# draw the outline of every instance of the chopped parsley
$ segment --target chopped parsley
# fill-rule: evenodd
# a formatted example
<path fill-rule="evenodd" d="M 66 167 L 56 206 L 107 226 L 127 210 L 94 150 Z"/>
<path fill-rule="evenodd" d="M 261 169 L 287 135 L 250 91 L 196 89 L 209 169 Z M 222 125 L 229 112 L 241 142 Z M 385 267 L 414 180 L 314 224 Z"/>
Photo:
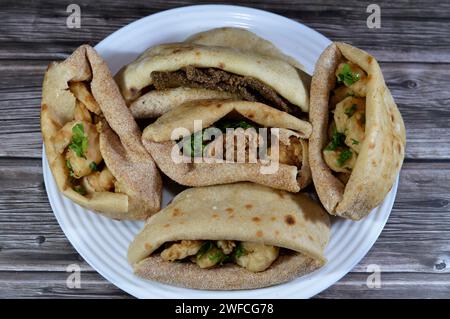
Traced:
<path fill-rule="evenodd" d="M 221 251 L 223 250 L 217 249 L 214 253 L 210 254 L 208 254 L 208 259 L 213 262 L 220 262 L 222 263 L 225 258 L 226 255 Z"/>
<path fill-rule="evenodd" d="M 347 116 L 348 117 L 354 116 L 353 115 L 357 109 L 357 105 L 356 104 L 352 104 L 352 106 L 346 109 L 344 112 Z"/>
<path fill-rule="evenodd" d="M 89 167 L 91 170 L 92 171 L 98 171 L 98 167 L 96 163 L 95 162 L 91 162 L 89 166 Z"/>
<path fill-rule="evenodd" d="M 74 191 L 75 191 L 81 195 L 86 195 L 86 191 L 84 187 L 80 185 L 75 186 L 73 187 Z"/>
<path fill-rule="evenodd" d="M 204 128 L 200 133 L 200 131 L 192 134 L 187 138 L 185 138 L 183 146 L 183 148 L 185 151 L 187 156 L 194 157 L 198 156 L 202 156 L 204 149 L 206 145 L 204 140 L 203 142 L 203 134 L 205 130 Z"/>
<path fill-rule="evenodd" d="M 219 128 L 222 132 L 225 132 L 227 128 L 234 128 L 232 129 L 241 128 L 246 129 L 255 127 L 254 125 L 244 120 L 235 120 L 225 119 L 218 121 L 215 125 L 215 127 Z"/>
<path fill-rule="evenodd" d="M 73 151 L 74 151 L 77 156 L 80 157 L 86 158 L 85 155 L 87 151 L 88 143 L 88 139 L 86 135 L 85 134 L 83 124 L 79 123 L 72 127 L 72 138 L 71 142 L 68 147 Z"/>
<path fill-rule="evenodd" d="M 358 145 L 359 143 L 359 141 L 352 138 L 351 141 L 352 139 L 352 145 Z"/>
<path fill-rule="evenodd" d="M 344 145 L 345 138 L 345 134 L 339 132 L 335 129 L 334 128 L 333 133 L 330 143 L 326 146 L 325 150 L 332 151 L 336 150 L 339 147 Z"/>
<path fill-rule="evenodd" d="M 213 246 L 212 242 L 210 241 L 208 241 L 204 243 L 199 250 L 196 255 L 197 258 L 200 258 L 210 250 Z"/>
<path fill-rule="evenodd" d="M 350 68 L 349 64 L 345 63 L 341 71 L 338 75 L 338 81 L 339 83 L 343 83 L 347 86 L 351 86 L 352 84 L 356 82 L 360 79 L 360 75 L 357 73 L 353 73 Z"/>
<path fill-rule="evenodd" d="M 348 149 L 344 150 L 340 153 L 338 158 L 337 160 L 337 164 L 342 167 L 345 163 L 346 162 L 352 157 L 352 151 Z"/>

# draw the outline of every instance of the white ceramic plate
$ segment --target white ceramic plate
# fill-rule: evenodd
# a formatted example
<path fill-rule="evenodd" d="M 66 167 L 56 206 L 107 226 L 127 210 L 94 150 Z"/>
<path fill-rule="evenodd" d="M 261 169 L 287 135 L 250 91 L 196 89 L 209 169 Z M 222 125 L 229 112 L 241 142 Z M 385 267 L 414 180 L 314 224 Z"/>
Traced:
<path fill-rule="evenodd" d="M 141 298 L 308 298 L 320 292 L 336 282 L 353 268 L 365 255 L 377 239 L 387 220 L 393 205 L 397 188 L 397 182 L 382 204 L 377 208 L 363 221 L 355 222 L 333 218 L 331 240 L 325 252 L 328 262 L 324 267 L 313 273 L 284 284 L 262 289 L 237 291 L 206 291 L 185 289 L 140 279 L 134 276 L 126 260 L 127 247 L 142 226 L 143 222 L 118 222 L 87 211 L 64 197 L 58 191 L 43 152 L 43 167 L 45 184 L 49 200 L 55 215 L 62 229 L 72 244 L 84 259 L 105 278 L 118 287 L 132 295 Z M 128 25 L 110 35 L 95 47 L 106 60 L 114 73 L 122 66 L 130 62 L 139 54 L 147 48 L 157 44 L 184 40 L 187 36 L 208 29 L 224 26 L 230 26 L 246 28 L 273 42 L 287 54 L 297 58 L 311 74 L 320 54 L 331 41 L 319 33 L 297 22 L 268 12 L 236 6 L 207 5 L 187 7 L 166 11 L 146 17 Z M 163 196 L 164 207 L 173 196 L 173 191 L 165 189 Z"/>

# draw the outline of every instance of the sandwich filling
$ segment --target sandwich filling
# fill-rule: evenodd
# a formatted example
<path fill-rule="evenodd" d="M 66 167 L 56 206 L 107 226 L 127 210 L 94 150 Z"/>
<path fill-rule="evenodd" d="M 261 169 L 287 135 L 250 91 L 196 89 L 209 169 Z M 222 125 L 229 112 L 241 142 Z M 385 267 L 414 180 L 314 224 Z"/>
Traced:
<path fill-rule="evenodd" d="M 57 152 L 64 155 L 70 183 L 70 187 L 81 195 L 85 195 L 97 192 L 103 192 L 118 191 L 117 181 L 106 166 L 100 152 L 99 137 L 101 114 L 100 108 L 89 90 L 88 85 L 84 82 L 71 82 L 69 85 L 70 92 L 76 97 L 76 103 L 74 113 L 74 120 L 67 123 L 57 132 L 53 138 L 54 145 Z"/>
<path fill-rule="evenodd" d="M 208 241 L 200 240 L 180 240 L 182 241 L 167 243 L 159 255 L 163 260 L 171 262 L 184 261 L 195 263 L 201 268 L 209 268 L 222 266 L 229 263 L 234 263 L 252 272 L 260 272 L 266 270 L 278 257 L 280 248 L 260 243 L 248 242 L 241 242 L 229 240 Z"/>
<path fill-rule="evenodd" d="M 180 144 L 184 154 L 193 157 L 200 157 L 205 156 L 211 158 L 231 159 L 235 162 L 251 162 L 252 156 L 260 156 L 260 159 L 267 160 L 276 160 L 274 151 L 276 148 L 270 144 L 272 140 L 270 129 L 267 129 L 267 137 L 258 133 L 259 125 L 246 119 L 232 118 L 226 117 L 213 124 L 213 127 L 219 129 L 221 134 L 210 141 L 205 135 L 205 129 L 201 132 L 194 133 L 182 140 Z M 280 129 L 278 139 L 278 159 L 279 163 L 298 167 L 302 167 L 303 153 L 303 141 L 297 136 L 293 135 L 287 130 Z M 232 144 L 226 140 L 231 138 L 233 139 Z M 233 129 L 231 135 L 226 129 Z M 218 148 L 222 153 L 217 153 Z"/>
<path fill-rule="evenodd" d="M 282 97 L 272 88 L 258 80 L 252 77 L 238 75 L 216 68 L 201 68 L 191 65 L 176 71 L 152 71 L 151 76 L 153 85 L 156 90 L 161 90 L 182 87 L 210 89 L 235 94 L 239 96 L 243 100 L 255 102 L 260 102 L 269 105 L 293 115 L 299 116 L 301 112 L 299 108 L 292 104 Z"/>
<path fill-rule="evenodd" d="M 367 75 L 358 65 L 349 61 L 346 61 L 339 64 L 335 74 L 337 78 L 335 89 L 332 92 L 329 105 L 331 113 L 331 118 L 328 132 L 329 138 L 329 142 L 323 150 L 324 159 L 326 163 L 342 182 L 346 183 L 349 178 L 355 164 L 363 142 L 365 137 L 366 114 L 365 116 L 366 101 Z"/>

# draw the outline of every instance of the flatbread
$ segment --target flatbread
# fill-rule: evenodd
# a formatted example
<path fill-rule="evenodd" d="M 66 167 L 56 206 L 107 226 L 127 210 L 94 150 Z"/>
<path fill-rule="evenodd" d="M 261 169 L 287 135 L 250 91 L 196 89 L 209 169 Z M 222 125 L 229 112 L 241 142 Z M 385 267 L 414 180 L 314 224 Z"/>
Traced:
<path fill-rule="evenodd" d="M 380 68 L 375 58 L 364 51 L 347 44 L 338 42 L 332 44 L 324 51 L 316 64 L 311 87 L 311 101 L 310 120 L 313 128 L 309 144 L 309 150 L 310 162 L 314 184 L 320 199 L 327 211 L 331 214 L 351 219 L 358 220 L 366 216 L 374 208 L 379 205 L 392 187 L 399 172 L 404 158 L 406 140 L 403 120 L 390 92 L 386 85 Z M 334 176 L 322 157 L 322 151 L 328 140 L 327 136 L 330 92 L 335 86 L 335 70 L 344 57 L 348 60 L 357 64 L 368 74 L 368 79 L 366 101 L 366 114 L 365 137 L 359 154 L 349 180 L 346 185 Z"/>
<path fill-rule="evenodd" d="M 52 63 L 44 76 L 41 111 L 41 128 L 48 162 L 59 190 L 67 197 L 84 207 L 115 219 L 144 219 L 160 209 L 161 179 L 154 162 L 141 143 L 141 134 L 118 89 L 106 64 L 92 47 L 83 45 L 64 61 L 59 63 Z M 100 131 L 100 151 L 107 166 L 117 180 L 121 185 L 121 193 L 107 192 L 97 192 L 86 195 L 82 195 L 74 191 L 71 186 L 69 174 L 64 156 L 55 149 L 53 138 L 64 125 L 74 119 L 76 99 L 69 89 L 68 82 L 89 81 L 93 97 L 98 105 L 104 118 Z M 135 206 L 136 201 L 141 204 Z"/>
<path fill-rule="evenodd" d="M 307 122 L 281 111 L 260 103 L 228 100 L 203 100 L 186 103 L 164 114 L 146 128 L 143 133 L 142 140 L 145 147 L 150 153 L 160 169 L 173 180 L 183 185 L 190 186 L 203 186 L 237 182 L 242 181 L 249 181 L 279 189 L 297 192 L 308 185 L 311 180 L 306 140 L 309 136 L 311 131 L 311 125 Z M 175 163 L 172 158 L 172 151 L 176 144 L 175 140 L 180 136 L 172 137 L 172 132 L 178 128 L 185 128 L 189 134 L 194 133 L 194 120 L 201 120 L 204 128 L 208 127 L 231 112 L 236 112 L 262 126 L 291 130 L 294 134 L 300 138 L 303 148 L 302 166 L 300 170 L 295 166 L 280 163 L 277 171 L 268 175 L 262 172 L 263 163 Z"/>
<path fill-rule="evenodd" d="M 144 227 L 129 246 L 128 259 L 138 276 L 148 279 L 190 288 L 227 290 L 234 289 L 247 289 L 263 287 L 288 281 L 317 269 L 325 263 L 324 250 L 329 240 L 330 232 L 330 222 L 327 214 L 319 205 L 303 194 L 293 194 L 250 183 L 232 184 L 188 189 L 176 196 L 170 205 L 149 219 Z M 163 261 L 158 254 L 150 255 L 166 242 L 197 239 L 208 240 L 231 240 L 257 242 L 292 250 L 290 255 L 280 255 L 271 267 L 261 273 L 253 273 L 234 264 L 210 269 L 202 269 L 193 264 Z"/>
<path fill-rule="evenodd" d="M 215 99 L 237 99 L 236 95 L 227 92 L 198 88 L 179 87 L 177 88 L 162 90 L 154 90 L 147 93 L 140 97 L 135 101 L 130 104 L 130 111 L 135 119 L 140 119 L 157 118 L 172 109 L 184 103 L 196 100 Z"/>
<path fill-rule="evenodd" d="M 231 47 L 243 51 L 252 52 L 258 54 L 283 60 L 301 70 L 305 71 L 304 66 L 291 56 L 286 55 L 271 42 L 246 29 L 233 27 L 221 27 L 197 33 L 187 38 L 184 42 L 193 43 L 202 45 L 213 46 Z"/>

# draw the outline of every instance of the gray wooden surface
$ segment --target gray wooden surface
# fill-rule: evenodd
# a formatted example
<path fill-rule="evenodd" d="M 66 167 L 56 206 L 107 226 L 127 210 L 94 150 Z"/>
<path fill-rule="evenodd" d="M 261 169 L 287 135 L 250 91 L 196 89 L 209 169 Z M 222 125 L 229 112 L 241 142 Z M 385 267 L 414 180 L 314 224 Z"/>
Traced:
<path fill-rule="evenodd" d="M 347 275 L 334 285 L 317 296 L 321 298 L 429 298 L 450 298 L 450 106 L 450 1 L 377 1 L 381 8 L 381 29 L 366 28 L 366 7 L 373 1 L 275 1 L 241 1 L 240 4 L 268 10 L 301 22 L 317 30 L 333 40 L 345 41 L 372 52 L 381 63 L 385 78 L 402 112 L 407 129 L 407 150 L 396 201 L 390 218 L 379 239 L 364 259 Z M 79 45 L 86 42 L 94 45 L 110 33 L 137 19 L 165 9 L 203 2 L 199 1 L 130 1 L 108 0 L 59 2 L 55 0 L 27 1 L 0 1 L 0 267 L 0 297 L 42 297 L 129 298 L 130 296 L 106 281 L 87 264 L 74 249 L 63 234 L 49 206 L 43 182 L 41 164 L 41 139 L 39 125 L 39 111 L 42 77 L 49 61 L 63 59 Z M 82 29 L 67 29 L 65 23 L 67 15 L 65 9 L 69 2 L 80 4 L 82 11 Z M 66 267 L 74 262 L 82 268 L 82 289 L 70 289 L 66 287 Z M 382 288 L 370 289 L 366 286 L 367 268 L 371 263 L 381 266 Z"/>

